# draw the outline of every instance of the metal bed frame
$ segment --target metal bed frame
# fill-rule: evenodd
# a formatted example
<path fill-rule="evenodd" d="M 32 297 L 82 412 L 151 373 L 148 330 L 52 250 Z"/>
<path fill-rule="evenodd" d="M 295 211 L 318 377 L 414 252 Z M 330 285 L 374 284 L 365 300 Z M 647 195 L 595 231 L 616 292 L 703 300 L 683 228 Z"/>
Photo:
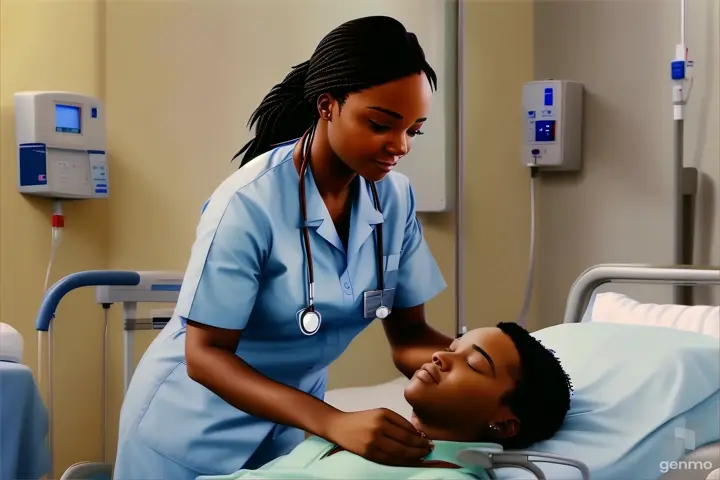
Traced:
<path fill-rule="evenodd" d="M 572 286 L 567 301 L 564 323 L 579 323 L 583 316 L 596 289 L 606 283 L 633 283 L 679 285 L 720 285 L 720 267 L 634 265 L 630 264 L 601 264 L 589 268 L 579 276 Z M 563 457 L 530 451 L 509 451 L 468 449 L 460 453 L 459 458 L 473 464 L 486 468 L 488 472 L 507 467 L 524 469 L 534 474 L 538 480 L 547 480 L 535 463 L 553 463 L 573 466 L 581 472 L 583 480 L 590 480 L 589 469 L 584 463 Z M 50 290 L 42 302 L 36 322 L 36 330 L 47 330 L 61 299 L 71 291 L 82 287 L 107 285 L 109 277 L 112 285 L 138 285 L 138 272 L 122 272 L 92 271 L 75 273 L 57 282 Z M 111 466 L 105 463 L 81 462 L 70 467 L 63 475 L 62 479 L 88 478 L 93 477 L 111 479 Z M 720 468 L 720 442 L 696 450 L 682 458 L 678 462 L 712 461 L 715 469 Z M 682 480 L 705 480 L 716 474 L 701 470 L 682 470 Z M 670 471 L 658 480 L 679 480 L 677 471 Z"/>
<path fill-rule="evenodd" d="M 567 300 L 564 321 L 563 323 L 579 323 L 583 316 L 596 289 L 601 286 L 608 283 L 628 283 L 651 284 L 683 286 L 710 285 L 720 285 L 720 266 L 670 266 L 648 265 L 618 264 L 601 264 L 589 268 L 578 277 L 572 286 Z"/>

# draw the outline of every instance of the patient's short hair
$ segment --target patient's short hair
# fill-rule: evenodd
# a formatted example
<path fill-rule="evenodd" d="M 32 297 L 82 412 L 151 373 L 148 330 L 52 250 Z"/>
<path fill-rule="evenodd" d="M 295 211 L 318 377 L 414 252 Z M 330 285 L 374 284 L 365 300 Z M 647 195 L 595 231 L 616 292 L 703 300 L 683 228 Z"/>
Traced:
<path fill-rule="evenodd" d="M 497 325 L 514 343 L 519 354 L 521 365 L 520 373 L 515 387 L 503 399 L 520 421 L 520 428 L 516 435 L 498 442 L 508 449 L 526 448 L 535 443 L 552 437 L 560 428 L 570 407 L 573 390 L 571 381 L 554 352 L 546 347 L 521 326 L 512 322 L 502 322 Z"/>

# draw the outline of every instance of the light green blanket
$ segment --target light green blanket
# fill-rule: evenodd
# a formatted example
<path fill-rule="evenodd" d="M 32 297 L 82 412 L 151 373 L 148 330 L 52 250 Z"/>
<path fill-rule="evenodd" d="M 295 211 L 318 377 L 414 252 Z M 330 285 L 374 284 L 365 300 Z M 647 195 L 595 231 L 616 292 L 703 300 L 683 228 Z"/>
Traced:
<path fill-rule="evenodd" d="M 462 450 L 470 448 L 499 448 L 499 445 L 483 443 L 467 443 L 436 441 L 434 450 L 427 458 L 428 466 L 415 468 L 386 466 L 372 462 L 350 452 L 342 451 L 326 456 L 336 446 L 318 437 L 309 437 L 288 454 L 278 458 L 257 470 L 240 470 L 232 474 L 217 476 L 199 476 L 197 480 L 241 480 L 260 479 L 285 480 L 289 479 L 298 480 L 332 479 L 339 480 L 366 480 L 370 479 L 407 480 L 489 480 L 488 475 L 482 468 L 461 466 L 456 458 L 457 454 Z M 431 461 L 445 461 L 459 466 L 462 468 L 450 468 L 431 466 Z"/>

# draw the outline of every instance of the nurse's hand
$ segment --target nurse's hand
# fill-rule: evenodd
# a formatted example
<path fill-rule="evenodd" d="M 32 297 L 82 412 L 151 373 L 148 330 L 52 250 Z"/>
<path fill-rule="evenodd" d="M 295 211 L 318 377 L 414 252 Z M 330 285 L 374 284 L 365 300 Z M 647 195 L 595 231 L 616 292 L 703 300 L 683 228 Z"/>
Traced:
<path fill-rule="evenodd" d="M 418 465 L 432 450 L 432 442 L 422 436 L 410 422 L 400 415 L 390 410 L 382 408 L 356 412 L 338 412 L 327 426 L 328 432 L 326 439 L 349 451 L 375 462 L 387 465 L 396 465 L 409 466 Z"/>

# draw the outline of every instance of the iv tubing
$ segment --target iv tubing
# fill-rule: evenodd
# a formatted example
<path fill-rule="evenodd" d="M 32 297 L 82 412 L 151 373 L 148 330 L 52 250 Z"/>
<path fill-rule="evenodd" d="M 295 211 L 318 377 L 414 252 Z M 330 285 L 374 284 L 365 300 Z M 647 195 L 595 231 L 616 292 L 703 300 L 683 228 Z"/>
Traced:
<path fill-rule="evenodd" d="M 47 442 L 49 451 L 52 456 L 54 431 L 53 424 L 53 374 L 53 366 L 52 362 L 54 341 L 52 326 L 49 326 L 46 336 L 46 345 L 43 349 L 43 333 L 38 331 L 37 343 L 38 369 L 38 375 L 37 382 L 39 388 L 42 388 L 43 360 L 43 350 L 47 353 L 46 363 L 47 385 L 48 423 L 48 427 Z M 52 231 L 51 242 L 51 248 L 43 288 L 43 296 L 47 293 L 51 277 L 53 264 L 55 259 L 56 252 L 62 242 L 64 223 L 64 215 L 62 209 L 62 204 L 60 200 L 55 200 L 53 204 L 53 210 L 51 218 Z M 54 459 L 51 458 L 52 465 Z"/>

